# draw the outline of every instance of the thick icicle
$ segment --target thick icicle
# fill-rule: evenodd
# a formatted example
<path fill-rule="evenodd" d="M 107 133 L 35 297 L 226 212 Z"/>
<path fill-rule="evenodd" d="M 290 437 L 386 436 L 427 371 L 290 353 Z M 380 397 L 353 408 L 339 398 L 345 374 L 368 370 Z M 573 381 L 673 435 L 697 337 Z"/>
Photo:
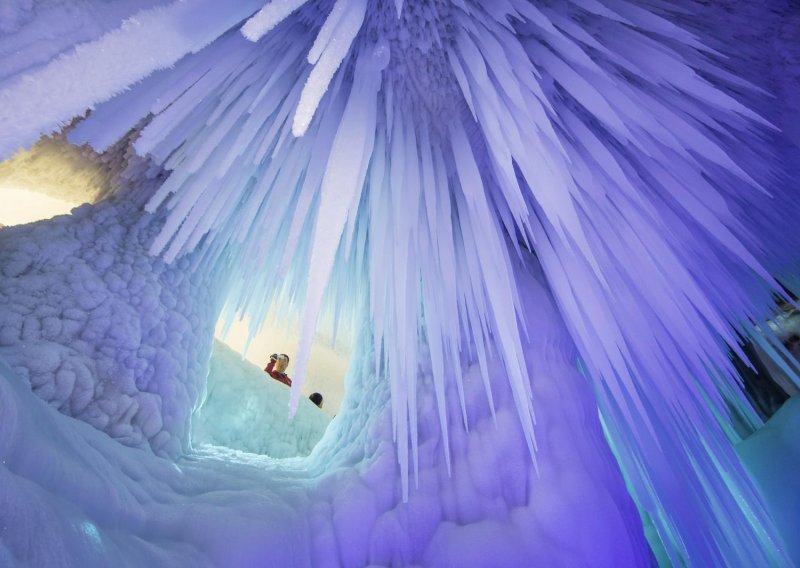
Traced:
<path fill-rule="evenodd" d="M 294 118 L 292 130 L 294 135 L 299 137 L 304 135 L 319 105 L 333 78 L 346 56 L 362 25 L 366 9 L 366 0 L 338 0 L 347 3 L 342 9 L 344 13 L 336 29 L 338 33 L 336 41 L 330 42 L 320 55 L 307 80 L 302 92 Z"/>
<path fill-rule="evenodd" d="M 290 417 L 296 411 L 306 367 L 323 297 L 333 266 L 335 256 L 343 233 L 350 208 L 358 206 L 359 194 L 363 187 L 372 153 L 376 125 L 377 101 L 376 94 L 380 84 L 381 69 L 376 67 L 371 54 L 366 54 L 356 63 L 356 73 L 359 80 L 354 83 L 342 115 L 342 119 L 332 144 L 328 164 L 320 186 L 320 205 L 313 239 L 307 290 L 302 320 L 295 378 L 290 399 Z"/>
<path fill-rule="evenodd" d="M 257 41 L 283 21 L 291 14 L 309 1 L 307 0 L 271 0 L 265 5 L 258 12 L 247 20 L 241 29 L 242 34 L 251 41 Z"/>

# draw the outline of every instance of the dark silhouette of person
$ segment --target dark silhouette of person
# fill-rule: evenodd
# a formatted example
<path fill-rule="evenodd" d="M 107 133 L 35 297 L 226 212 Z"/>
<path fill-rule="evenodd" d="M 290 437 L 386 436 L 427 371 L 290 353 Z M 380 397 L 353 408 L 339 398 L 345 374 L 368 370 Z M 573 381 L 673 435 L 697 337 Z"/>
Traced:
<path fill-rule="evenodd" d="M 289 363 L 289 357 L 285 354 L 271 354 L 269 363 L 264 370 L 274 379 L 290 387 L 292 383 L 291 379 L 285 372 L 286 369 Z"/>
<path fill-rule="evenodd" d="M 316 393 L 312 393 L 309 397 L 309 400 L 314 403 L 317 407 L 322 408 L 323 401 L 323 397 L 320 393 L 314 392 Z"/>

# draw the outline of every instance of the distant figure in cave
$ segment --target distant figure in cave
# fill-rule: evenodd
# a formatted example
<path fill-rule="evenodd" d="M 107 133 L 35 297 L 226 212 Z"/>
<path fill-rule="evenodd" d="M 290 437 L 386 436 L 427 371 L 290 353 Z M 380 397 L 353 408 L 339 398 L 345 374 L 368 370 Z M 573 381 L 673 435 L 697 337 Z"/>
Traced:
<path fill-rule="evenodd" d="M 313 393 L 309 396 L 309 400 L 314 403 L 317 407 L 322 408 L 323 401 L 323 397 L 320 393 L 314 392 L 316 393 Z"/>
<path fill-rule="evenodd" d="M 291 379 L 285 372 L 289 363 L 289 357 L 285 354 L 272 354 L 270 357 L 270 361 L 264 370 L 273 378 L 281 382 L 290 387 L 292 383 Z"/>

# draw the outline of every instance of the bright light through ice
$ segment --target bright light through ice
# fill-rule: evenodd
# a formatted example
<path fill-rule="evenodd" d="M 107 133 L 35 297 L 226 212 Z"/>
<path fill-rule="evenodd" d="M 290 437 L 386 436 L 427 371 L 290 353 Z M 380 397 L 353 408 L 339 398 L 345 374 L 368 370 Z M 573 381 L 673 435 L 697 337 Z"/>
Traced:
<path fill-rule="evenodd" d="M 312 345 L 306 377 L 302 391 L 305 397 L 314 392 L 322 393 L 324 399 L 323 410 L 331 414 L 336 414 L 344 395 L 344 378 L 348 365 L 351 347 L 346 341 L 337 340 L 336 348 L 331 347 L 329 339 L 317 334 Z M 294 378 L 294 366 L 299 340 L 296 330 L 274 321 L 268 317 L 267 322 L 251 341 L 245 358 L 262 368 L 267 365 L 270 353 L 286 353 L 290 358 L 290 364 L 286 374 Z M 239 353 L 243 352 L 246 344 L 250 322 L 248 317 L 241 321 L 234 321 L 226 337 L 222 336 L 223 322 L 218 323 L 216 332 L 217 338 Z"/>
<path fill-rule="evenodd" d="M 48 219 L 58 215 L 68 214 L 78 204 L 62 200 L 14 186 L 0 186 L 0 225 L 10 226 L 28 223 L 44 219 Z"/>

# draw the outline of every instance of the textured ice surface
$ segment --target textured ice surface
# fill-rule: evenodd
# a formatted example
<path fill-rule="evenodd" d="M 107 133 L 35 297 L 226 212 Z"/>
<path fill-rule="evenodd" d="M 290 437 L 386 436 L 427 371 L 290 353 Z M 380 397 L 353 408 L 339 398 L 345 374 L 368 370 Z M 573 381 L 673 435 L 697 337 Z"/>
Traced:
<path fill-rule="evenodd" d="M 55 32 L 57 48 L 51 51 L 37 43 L 19 51 L 7 59 L 18 62 L 8 78 L 0 83 L 0 121 L 4 126 L 0 134 L 0 156 L 7 157 L 17 149 L 20 143 L 30 145 L 39 135 L 57 131 L 70 117 L 82 115 L 96 104 L 112 97 L 156 70 L 172 65 L 184 55 L 200 49 L 250 13 L 259 3 L 252 0 L 223 5 L 213 0 L 194 0 L 165 3 L 160 7 L 152 0 L 142 3 L 113 1 L 109 2 L 79 2 L 76 10 L 68 3 L 53 2 L 52 10 L 45 10 L 45 15 L 58 23 L 39 30 L 34 19 L 29 25 L 32 29 L 22 29 L 16 32 L 29 42 L 39 33 Z M 93 4 L 109 4 L 118 8 L 108 17 L 104 18 L 92 15 Z M 59 94 L 44 108 L 36 102 L 54 92 Z M 0 43 L 0 47 L 10 50 L 14 47 L 13 38 Z M 81 21 L 84 17 L 90 22 L 88 31 L 83 30 Z M 125 19 L 113 16 L 132 14 Z M 138 57 L 129 57 L 131 53 L 137 53 Z"/>
<path fill-rule="evenodd" d="M 112 28 L 118 26 L 127 17 L 138 11 L 167 3 L 167 0 L 36 0 L 6 0 L 0 7 L 0 72 L 0 82 L 15 74 L 44 64 L 73 47 L 77 43 L 93 40 Z"/>
<path fill-rule="evenodd" d="M 318 408 L 305 397 L 299 401 L 298 412 L 291 421 L 288 417 L 289 388 L 273 379 L 260 368 L 245 360 L 237 353 L 222 343 L 215 341 L 211 356 L 205 397 L 192 419 L 192 440 L 194 445 L 209 444 L 280 458 L 308 455 L 322 436 L 330 420 L 330 416 Z"/>
<path fill-rule="evenodd" d="M 156 453 L 178 456 L 188 437 L 189 416 L 199 398 L 207 369 L 209 348 L 219 303 L 215 291 L 218 282 L 200 271 L 195 274 L 193 261 L 186 257 L 171 267 L 147 254 L 147 248 L 160 225 L 149 215 L 141 215 L 141 202 L 130 198 L 82 206 L 53 220 L 0 229 L 0 353 L 35 393 L 62 412 L 85 421 L 127 445 L 151 447 Z"/>

